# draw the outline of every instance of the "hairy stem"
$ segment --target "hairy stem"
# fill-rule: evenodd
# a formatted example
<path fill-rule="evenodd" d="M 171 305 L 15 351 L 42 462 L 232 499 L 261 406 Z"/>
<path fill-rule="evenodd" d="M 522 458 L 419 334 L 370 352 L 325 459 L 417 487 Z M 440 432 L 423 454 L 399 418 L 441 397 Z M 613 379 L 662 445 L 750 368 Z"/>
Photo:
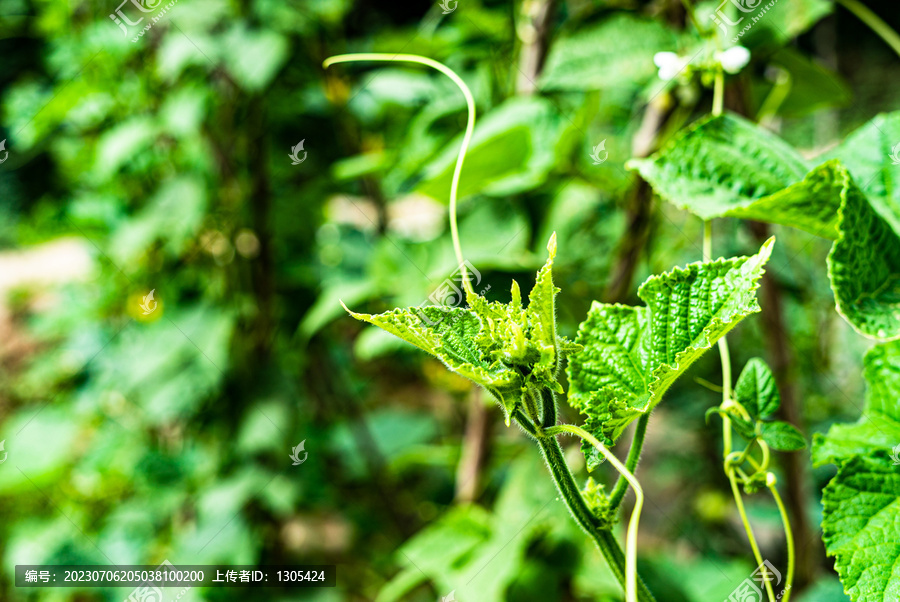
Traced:
<path fill-rule="evenodd" d="M 323 61 L 323 67 L 327 69 L 331 65 L 339 63 L 365 61 L 410 62 L 425 65 L 435 69 L 447 76 L 454 82 L 464 95 L 468 112 L 466 129 L 457 159 L 451 183 L 449 206 L 451 233 L 454 249 L 467 295 L 474 295 L 474 291 L 468 277 L 467 269 L 465 265 L 461 248 L 457 223 L 457 202 L 459 181 L 464 159 L 473 135 L 475 120 L 475 103 L 471 92 L 463 80 L 453 71 L 441 63 L 428 58 L 416 55 L 381 53 L 357 53 L 332 56 Z"/>
<path fill-rule="evenodd" d="M 889 25 L 863 4 L 857 0 L 836 0 L 842 5 L 860 19 L 880 37 L 900 56 L 900 36 Z"/>
<path fill-rule="evenodd" d="M 639 483 L 632 473 L 598 440 L 582 428 L 572 425 L 560 425 L 544 431 L 548 435 L 553 435 L 559 433 L 566 433 L 578 436 L 587 441 L 601 453 L 610 463 L 628 482 L 635 491 L 636 501 L 627 529 L 626 542 L 626 602 L 637 602 L 637 570 L 636 566 L 637 550 L 637 537 L 641 510 L 643 505 L 643 492 Z"/>
<path fill-rule="evenodd" d="M 563 432 L 556 426 L 543 431 L 542 436 L 535 437 L 546 461 L 557 488 L 574 518 L 579 525 L 594 541 L 617 580 L 627 590 L 627 562 L 619 544 L 609 529 L 599 528 L 595 517 L 585 502 L 570 470 L 565 462 L 562 450 L 553 432 Z M 655 598 L 640 578 L 636 578 L 636 602 L 655 602 Z M 512 415 L 518 421 L 525 417 L 523 412 L 517 410 Z M 529 433 L 535 429 L 532 425 L 522 425 Z"/>
<path fill-rule="evenodd" d="M 554 392 L 547 388 L 543 388 L 541 392 L 542 398 L 542 426 L 545 428 L 549 428 L 555 426 L 557 418 L 557 400 Z"/>
<path fill-rule="evenodd" d="M 649 414 L 644 414 L 637 421 L 629 453 L 626 459 L 625 466 L 629 472 L 634 473 L 638 464 L 643 445 L 647 427 L 649 420 Z M 610 505 L 614 512 L 621 503 L 627 490 L 628 484 L 627 480 L 621 475 L 620 475 L 610 495 Z"/>
<path fill-rule="evenodd" d="M 517 422 L 528 434 L 537 439 L 539 438 L 539 434 L 537 428 L 532 424 L 530 420 L 520 408 L 515 408 L 511 414 L 511 418 Z"/>

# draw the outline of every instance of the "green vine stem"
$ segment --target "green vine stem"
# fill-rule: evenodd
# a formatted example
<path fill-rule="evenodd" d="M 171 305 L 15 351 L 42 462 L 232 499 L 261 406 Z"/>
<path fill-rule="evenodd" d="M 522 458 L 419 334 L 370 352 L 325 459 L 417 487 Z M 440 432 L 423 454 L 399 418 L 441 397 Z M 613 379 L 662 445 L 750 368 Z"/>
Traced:
<path fill-rule="evenodd" d="M 726 465 L 725 470 L 729 480 L 734 498 L 755 559 L 758 566 L 762 566 L 764 562 L 759 550 L 753 531 L 746 513 L 741 494 L 738 487 L 737 480 L 734 473 L 734 469 Z M 775 598 L 770 581 L 765 579 L 767 594 L 770 602 L 775 602 Z M 728 417 L 723 420 L 729 420 L 727 427 L 730 434 L 731 425 Z"/>
<path fill-rule="evenodd" d="M 790 598 L 795 566 L 795 553 L 793 535 L 788 515 L 784 504 L 777 489 L 777 481 L 772 473 L 767 473 L 767 487 L 770 491 L 775 501 L 780 513 L 785 530 L 787 547 L 788 561 L 788 567 L 784 592 L 785 592 L 781 602 L 789 602 Z"/>
<path fill-rule="evenodd" d="M 585 501 L 564 458 L 563 452 L 555 435 L 574 429 L 582 432 L 590 438 L 590 434 L 570 425 L 561 425 L 539 430 L 535 425 L 531 424 L 523 411 L 515 409 L 512 415 L 522 428 L 535 438 L 541 450 L 558 491 L 564 500 L 572 516 L 579 525 L 594 541 L 616 579 L 629 594 L 629 582 L 635 585 L 631 590 L 634 594 L 634 598 L 628 598 L 628 602 L 655 602 L 655 598 L 637 574 L 636 565 L 629 578 L 629 564 L 618 542 L 609 529 L 599 528 L 597 520 Z"/>
<path fill-rule="evenodd" d="M 626 459 L 625 466 L 629 472 L 634 473 L 639 461 L 649 420 L 649 414 L 643 414 L 639 418 L 636 424 L 635 430 L 629 453 Z M 628 487 L 628 481 L 620 474 L 610 496 L 610 506 L 613 512 L 617 510 L 623 499 Z"/>
<path fill-rule="evenodd" d="M 332 56 L 323 61 L 323 67 L 327 69 L 331 65 L 339 63 L 366 61 L 401 62 L 410 62 L 425 65 L 435 69 L 446 75 L 454 82 L 464 95 L 467 106 L 467 120 L 466 129 L 457 159 L 452 179 L 449 203 L 449 208 L 451 233 L 455 254 L 458 261 L 464 287 L 468 296 L 475 294 L 469 279 L 462 252 L 457 223 L 457 202 L 459 181 L 464 159 L 473 135 L 475 120 L 475 102 L 470 90 L 462 79 L 452 70 L 441 63 L 428 58 L 416 55 L 381 53 L 356 53 Z"/>
<path fill-rule="evenodd" d="M 771 472 L 766 472 L 766 486 L 772 495 L 780 514 L 786 535 L 786 543 L 788 558 L 788 565 L 784 591 L 784 595 L 779 602 L 788 602 L 790 598 L 796 561 L 794 540 L 789 517 L 782 499 L 777 489 L 777 477 Z M 752 465 L 757 472 L 766 471 L 770 457 L 768 445 L 761 439 L 756 440 L 763 454 L 763 459 L 759 464 L 750 456 L 745 459 Z M 744 408 L 735 402 L 740 409 L 745 412 Z"/>
<path fill-rule="evenodd" d="M 544 432 L 547 437 L 562 433 L 576 435 L 588 442 L 604 456 L 610 463 L 628 482 L 634 490 L 636 498 L 635 505 L 628 525 L 626 537 L 626 602 L 637 602 L 637 589 L 636 585 L 637 575 L 636 561 L 637 553 L 637 538 L 640 516 L 644 498 L 642 489 L 639 483 L 632 473 L 598 440 L 592 435 L 583 429 L 577 426 L 565 424 L 546 429 Z"/>
<path fill-rule="evenodd" d="M 724 71 L 721 65 L 718 65 L 715 76 L 714 85 L 714 92 L 712 110 L 712 116 L 719 116 L 723 113 L 724 105 Z"/>
<path fill-rule="evenodd" d="M 730 485 L 743 526 L 748 538 L 757 566 L 763 566 L 763 561 L 756 540 L 745 509 L 735 474 L 735 469 L 728 460 L 732 452 L 732 424 L 727 412 L 728 408 L 737 404 L 732 399 L 732 374 L 729 348 L 727 343 L 727 339 L 724 335 L 718 342 L 722 370 L 723 386 L 722 395 L 721 414 L 723 422 L 723 468 L 729 480 Z M 704 261 L 712 261 L 712 221 L 703 221 L 703 239 L 702 248 Z M 766 579 L 766 589 L 769 602 L 775 602 L 775 598 L 770 581 Z"/>
<path fill-rule="evenodd" d="M 547 388 L 543 388 L 541 392 L 542 398 L 542 427 L 547 428 L 555 426 L 557 418 L 557 402 L 555 393 Z"/>
<path fill-rule="evenodd" d="M 685 10 L 701 37 L 708 38 L 712 38 L 716 46 L 717 50 L 721 51 L 723 46 L 717 28 L 708 29 L 702 26 L 697 18 L 695 9 L 691 0 L 682 0 Z M 712 115 L 717 116 L 722 114 L 724 105 L 724 90 L 725 82 L 724 71 L 721 64 L 719 64 L 715 75 L 714 84 L 714 92 L 712 108 Z"/>
<path fill-rule="evenodd" d="M 900 56 L 900 36 L 889 25 L 863 4 L 857 0 L 836 0 L 842 5 L 855 15 L 878 35 Z"/>

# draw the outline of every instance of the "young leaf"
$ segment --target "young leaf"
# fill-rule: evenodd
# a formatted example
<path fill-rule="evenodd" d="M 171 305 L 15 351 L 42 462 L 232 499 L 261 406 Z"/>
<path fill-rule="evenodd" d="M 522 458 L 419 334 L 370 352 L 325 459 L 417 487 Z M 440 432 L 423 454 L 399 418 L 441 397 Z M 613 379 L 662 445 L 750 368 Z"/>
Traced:
<path fill-rule="evenodd" d="M 743 406 L 754 419 L 763 419 L 772 416 L 780 406 L 780 396 L 772 373 L 765 361 L 759 358 L 751 358 L 746 364 L 739 377 L 734 390 L 735 399 Z"/>
<path fill-rule="evenodd" d="M 760 423 L 760 436 L 771 448 L 780 451 L 794 451 L 806 448 L 806 441 L 802 434 L 793 426 L 785 422 L 777 421 Z"/>
<path fill-rule="evenodd" d="M 568 402 L 587 416 L 585 428 L 610 443 L 634 420 L 640 416 L 649 396 L 649 372 L 642 351 L 648 330 L 647 308 L 603 304 L 594 301 L 585 321 L 579 327 L 576 342 L 584 347 L 583 351 L 570 357 L 567 367 L 569 385 Z M 599 453 L 591 445 L 582 445 L 591 469 L 600 463 Z"/>
<path fill-rule="evenodd" d="M 732 421 L 732 425 L 739 434 L 747 440 L 750 441 L 754 439 L 757 435 L 756 427 L 758 423 L 754 421 L 750 421 L 745 419 L 740 416 L 734 416 L 730 416 Z"/>
<path fill-rule="evenodd" d="M 813 459 L 816 465 L 832 462 L 839 465 L 838 473 L 825 489 L 823 497 L 823 535 L 828 555 L 836 557 L 835 566 L 846 591 L 854 602 L 879 602 L 896 599 L 900 593 L 900 574 L 891 568 L 900 562 L 900 501 L 900 458 L 900 409 L 896 401 L 900 396 L 900 342 L 892 342 L 874 347 L 865 358 L 865 377 L 869 387 L 862 417 L 855 425 L 833 425 L 826 436 L 816 435 L 813 448 Z"/>
<path fill-rule="evenodd" d="M 563 392 L 556 379 L 559 361 L 557 352 L 558 344 L 556 330 L 555 298 L 560 290 L 552 283 L 552 264 L 556 254 L 556 234 L 553 232 L 547 247 L 549 255 L 548 260 L 538 273 L 535 284 L 529 296 L 529 305 L 525 311 L 527 323 L 531 326 L 534 341 L 540 352 L 540 359 L 535 366 L 534 371 L 536 378 L 545 383 L 552 383 L 551 387 L 559 393 Z"/>
<path fill-rule="evenodd" d="M 438 358 L 452 371 L 465 377 L 486 388 L 499 400 L 507 412 L 511 412 L 520 397 L 524 382 L 520 373 L 510 366 L 500 361 L 492 361 L 476 343 L 476 338 L 484 328 L 481 316 L 469 309 L 432 307 L 396 309 L 379 315 L 362 314 L 346 310 L 355 318 L 372 324 L 414 345 Z"/>
<path fill-rule="evenodd" d="M 651 278 L 642 285 L 638 294 L 648 305 L 640 308 L 594 303 L 585 322 L 580 325 L 576 342 L 584 346 L 584 351 L 572 357 L 567 368 L 570 385 L 569 397 L 571 405 L 586 414 L 588 429 L 608 443 L 614 442 L 635 418 L 652 410 L 675 380 L 701 355 L 745 317 L 760 310 L 755 295 L 774 241 L 769 239 L 757 255 L 694 264 Z"/>
<path fill-rule="evenodd" d="M 518 284 L 512 283 L 512 301 L 508 304 L 488 301 L 477 295 L 469 296 L 470 308 L 427 307 L 398 309 L 376 315 L 348 312 L 355 318 L 372 324 L 416 346 L 441 360 L 450 370 L 484 387 L 496 397 L 506 412 L 507 420 L 527 389 L 548 387 L 559 393 L 564 392 L 557 380 L 558 347 L 568 351 L 581 350 L 577 346 L 556 336 L 554 299 L 559 289 L 552 284 L 552 265 L 556 250 L 555 233 L 548 244 L 549 258 L 537 276 L 537 282 L 530 295 L 528 309 L 523 309 Z"/>

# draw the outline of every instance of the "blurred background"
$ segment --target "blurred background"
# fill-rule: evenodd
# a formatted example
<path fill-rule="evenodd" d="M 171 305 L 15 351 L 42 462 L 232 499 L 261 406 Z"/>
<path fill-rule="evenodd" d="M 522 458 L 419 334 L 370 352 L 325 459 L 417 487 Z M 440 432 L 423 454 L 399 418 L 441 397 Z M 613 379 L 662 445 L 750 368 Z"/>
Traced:
<path fill-rule="evenodd" d="M 598 553 L 571 520 L 534 447 L 516 428 L 507 428 L 494 401 L 426 355 L 346 316 L 338 300 L 366 313 L 422 304 L 456 268 L 446 215 L 450 178 L 466 117 L 463 96 L 445 76 L 415 65 L 355 64 L 321 68 L 322 59 L 341 52 L 411 52 L 442 61 L 458 72 L 474 92 L 480 120 L 462 175 L 459 214 L 463 253 L 480 274 L 476 290 L 506 302 L 512 278 L 529 290 L 552 231 L 560 237 L 555 273 L 561 331 L 571 337 L 593 299 L 637 304 L 636 287 L 648 276 L 700 258 L 700 220 L 658 201 L 624 161 L 648 154 L 710 108 L 712 94 L 701 76 L 661 81 L 653 54 L 666 51 L 702 61 L 704 45 L 678 0 L 465 0 L 407 4 L 325 0 L 161 1 L 0 0 L 0 441 L 0 600 L 122 601 L 129 589 L 15 589 L 15 564 L 337 563 L 336 589 L 253 590 L 252 599 L 317 601 L 615 601 L 623 597 Z M 703 416 L 719 399 L 703 382 L 721 383 L 717 354 L 707 354 L 653 414 L 639 474 L 647 496 L 640 538 L 640 570 L 662 602 L 723 600 L 755 567 L 721 467 L 721 424 Z M 809 154 L 821 152 L 879 112 L 900 109 L 900 74 L 894 53 L 851 13 L 827 0 L 780 0 L 739 42 L 751 51 L 750 65 L 727 79 L 726 109 L 761 122 Z M 714 226 L 714 255 L 750 254 L 773 232 L 779 238 L 760 297 L 765 313 L 750 318 L 729 338 L 736 367 L 758 355 L 773 365 L 782 391 L 783 415 L 807 435 L 856 417 L 862 393 L 861 358 L 868 345 L 836 313 L 825 270 L 830 241 L 783 228 L 721 219 Z M 807 450 L 776 458 L 795 529 L 799 557 L 795 601 L 846 601 L 819 539 L 820 490 L 834 468 L 811 469 Z M 766 559 L 785 567 L 784 539 L 776 507 L 761 493 L 746 502 Z M 241 589 L 193 589 L 180 600 L 245 600 L 252 595 Z M 890 0 L 866 0 L 868 7 L 898 28 L 900 15 Z M 570 463 L 586 479 L 578 443 L 568 440 Z M 301 441 L 308 458 L 297 466 L 290 455 Z M 697 14 L 711 15 L 718 3 L 703 2 Z M 592 476 L 611 482 L 607 465 Z"/>

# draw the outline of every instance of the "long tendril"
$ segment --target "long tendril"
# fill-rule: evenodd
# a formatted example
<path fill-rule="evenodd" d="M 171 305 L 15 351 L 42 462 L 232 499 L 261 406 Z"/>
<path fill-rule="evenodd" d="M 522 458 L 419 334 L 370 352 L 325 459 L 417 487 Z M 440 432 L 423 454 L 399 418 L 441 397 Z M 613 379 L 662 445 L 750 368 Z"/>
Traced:
<path fill-rule="evenodd" d="M 444 74 L 451 79 L 462 92 L 467 104 L 467 125 L 461 146 L 457 158 L 452 179 L 449 202 L 449 214 L 451 233 L 453 245 L 467 295 L 475 295 L 469 279 L 461 248 L 457 222 L 457 201 L 460 176 L 465 156 L 470 144 L 474 129 L 475 119 L 475 106 L 474 99 L 470 90 L 463 80 L 452 70 L 440 62 L 422 56 L 405 54 L 375 53 L 354 53 L 333 56 L 326 59 L 323 63 L 323 67 L 327 68 L 334 64 L 351 62 L 370 61 L 393 62 L 408 62 L 421 64 L 432 68 Z"/>

